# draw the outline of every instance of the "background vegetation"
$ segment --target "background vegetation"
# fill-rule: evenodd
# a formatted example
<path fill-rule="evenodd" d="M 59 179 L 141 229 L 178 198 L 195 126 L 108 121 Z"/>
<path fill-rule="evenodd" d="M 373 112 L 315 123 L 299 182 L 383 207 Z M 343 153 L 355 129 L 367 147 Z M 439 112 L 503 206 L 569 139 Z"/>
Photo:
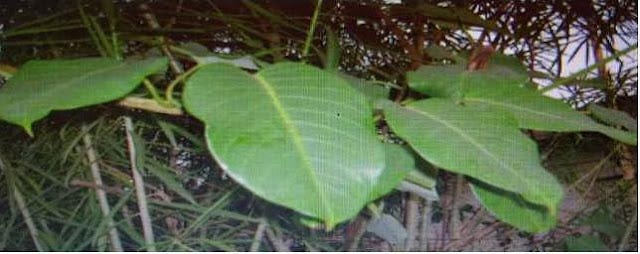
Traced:
<path fill-rule="evenodd" d="M 124 250 L 345 250 L 349 249 L 372 250 L 462 250 L 492 232 L 503 237 L 500 244 L 484 247 L 484 251 L 505 249 L 517 238 L 526 239 L 525 250 L 599 249 L 616 250 L 637 250 L 637 148 L 614 142 L 598 134 L 529 133 L 538 141 L 545 164 L 567 186 L 568 200 L 582 204 L 561 218 L 561 226 L 546 234 L 527 235 L 497 222 L 474 206 L 466 204 L 452 174 L 441 173 L 438 179 L 440 201 L 430 205 L 397 191 L 384 199 L 384 211 L 419 232 L 413 233 L 419 244 L 386 245 L 394 241 L 370 233 L 364 234 L 371 211 L 364 211 L 361 217 L 328 232 L 301 226 L 294 212 L 262 201 L 227 178 L 205 150 L 202 124 L 191 117 L 144 113 L 109 103 L 95 107 L 54 113 L 34 126 L 35 139 L 14 126 L 0 122 L 0 211 L 0 250 L 112 250 L 107 237 L 110 220 L 117 225 Z M 173 52 L 171 46 L 212 52 L 229 57 L 251 56 L 264 62 L 305 60 L 318 66 L 336 63 L 344 73 L 393 85 L 391 99 L 409 97 L 405 73 L 453 54 L 467 54 L 489 44 L 493 50 L 515 55 L 528 69 L 533 81 L 543 87 L 552 84 L 567 103 L 581 109 L 592 103 L 623 111 L 637 119 L 637 59 L 620 53 L 637 45 L 637 1 L 538 1 L 534 2 L 476 1 L 401 1 L 395 4 L 384 1 L 322 1 L 313 37 L 307 36 L 317 2 L 306 1 L 11 1 L 0 5 L 0 72 L 10 73 L 29 59 L 54 59 L 93 56 L 144 57 L 168 54 L 175 60 L 167 74 L 154 76 L 154 83 L 164 87 L 192 64 Z M 139 157 L 148 196 L 155 246 L 146 246 L 131 176 L 126 172 L 130 162 L 121 118 L 126 114 L 134 119 Z M 112 213 L 105 220 L 87 159 L 89 147 L 96 155 Z M 442 232 L 432 236 L 422 222 L 444 224 Z M 453 237 L 466 225 L 478 225 L 464 238 Z M 568 62 L 581 67 L 576 76 L 567 74 Z M 140 88 L 135 95 L 146 96 L 148 91 Z M 341 50 L 328 50 L 335 41 Z"/>

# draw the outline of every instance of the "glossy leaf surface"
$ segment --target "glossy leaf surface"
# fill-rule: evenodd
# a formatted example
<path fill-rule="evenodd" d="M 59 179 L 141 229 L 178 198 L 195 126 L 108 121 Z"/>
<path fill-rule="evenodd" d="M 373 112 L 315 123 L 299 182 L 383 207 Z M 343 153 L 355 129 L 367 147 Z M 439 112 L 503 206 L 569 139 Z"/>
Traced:
<path fill-rule="evenodd" d="M 288 63 L 279 63 L 268 67 L 253 75 L 227 64 L 216 64 L 204 66 L 190 78 L 184 92 L 184 104 L 187 110 L 206 124 L 206 136 L 209 150 L 233 179 L 261 197 L 309 216 L 322 219 L 329 228 L 342 221 L 355 216 L 366 203 L 370 201 L 384 169 L 385 161 L 384 151 L 376 136 L 371 116 L 372 109 L 368 100 L 337 75 L 304 64 Z"/>
<path fill-rule="evenodd" d="M 535 233 L 548 231 L 554 227 L 556 222 L 556 218 L 550 214 L 545 207 L 528 202 L 515 193 L 506 191 L 475 180 L 470 183 L 474 194 L 483 205 L 490 212 L 500 220 L 525 231 Z"/>
<path fill-rule="evenodd" d="M 0 118 L 23 127 L 32 136 L 31 123 L 44 117 L 53 110 L 63 110 L 70 109 L 107 102 L 124 96 L 133 90 L 148 75 L 162 70 L 167 64 L 167 60 L 163 58 L 157 58 L 138 61 L 120 61 L 110 58 L 85 58 L 72 60 L 36 60 L 30 61 L 23 65 L 18 72 L 0 91 Z"/>
<path fill-rule="evenodd" d="M 503 189 L 520 194 L 528 201 L 546 206 L 554 214 L 562 197 L 562 189 L 556 179 L 539 165 L 537 148 L 535 143 L 522 134 L 511 116 L 503 112 L 487 111 L 471 107 L 461 107 L 446 99 L 428 99 L 410 103 L 403 107 L 390 102 L 384 104 L 385 117 L 393 131 L 409 143 L 424 159 L 437 166 L 450 171 L 467 175 Z"/>

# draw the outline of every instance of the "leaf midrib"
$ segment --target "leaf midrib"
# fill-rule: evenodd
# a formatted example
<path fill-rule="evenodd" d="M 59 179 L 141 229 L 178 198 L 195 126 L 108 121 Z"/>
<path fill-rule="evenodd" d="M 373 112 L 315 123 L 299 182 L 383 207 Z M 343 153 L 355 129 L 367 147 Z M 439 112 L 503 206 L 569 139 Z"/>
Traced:
<path fill-rule="evenodd" d="M 278 112 L 278 114 L 282 119 L 286 130 L 292 137 L 296 151 L 302 158 L 305 165 L 306 172 L 310 175 L 312 183 L 319 199 L 321 200 L 322 206 L 328 216 L 327 217 L 333 220 L 334 214 L 326 198 L 322 192 L 320 187 L 318 184 L 318 178 L 313 170 L 313 166 L 309 159 L 309 155 L 303 143 L 300 133 L 292 122 L 291 118 L 284 109 L 283 105 L 271 84 L 267 81 L 259 74 L 251 75 L 264 89 L 270 97 L 272 103 Z M 333 221 L 329 221 L 329 225 L 333 223 Z"/>
<path fill-rule="evenodd" d="M 494 156 L 491 152 L 486 149 L 479 143 L 474 139 L 466 134 L 461 130 L 455 126 L 449 124 L 446 120 L 438 118 L 438 117 L 430 114 L 424 111 L 420 111 L 419 109 L 407 106 L 406 108 L 418 114 L 422 115 L 431 119 L 449 128 L 456 133 L 469 142 L 481 151 L 486 154 L 494 160 L 498 162 L 498 164 L 518 178 L 522 182 L 526 185 L 528 191 L 531 189 L 531 185 L 527 181 L 523 180 L 526 179 L 516 171 L 515 171 L 499 159 Z"/>

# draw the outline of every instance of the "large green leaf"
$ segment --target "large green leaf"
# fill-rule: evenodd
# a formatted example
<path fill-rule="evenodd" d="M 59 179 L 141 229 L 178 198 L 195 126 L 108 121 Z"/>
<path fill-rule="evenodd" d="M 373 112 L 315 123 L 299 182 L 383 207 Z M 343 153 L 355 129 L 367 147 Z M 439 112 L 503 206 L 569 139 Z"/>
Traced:
<path fill-rule="evenodd" d="M 564 103 L 558 100 L 543 96 L 534 91 L 506 84 L 497 83 L 493 84 L 487 83 L 477 83 L 466 88 L 464 94 L 464 103 L 471 107 L 490 107 L 496 109 L 505 110 L 513 114 L 517 120 L 520 128 L 547 131 L 592 131 L 599 132 L 617 140 L 633 145 L 637 144 L 637 133 L 624 131 L 600 124 L 583 114 L 572 109 Z"/>
<path fill-rule="evenodd" d="M 472 180 L 470 184 L 475 195 L 478 199 L 486 208 L 489 211 L 500 220 L 525 231 L 535 233 L 547 231 L 553 228 L 556 223 L 556 218 L 549 213 L 545 207 L 528 202 L 518 195 L 512 192 L 505 191 L 476 180 Z"/>
<path fill-rule="evenodd" d="M 519 86 L 524 87 L 529 80 L 527 70 L 516 57 L 497 54 L 491 57 L 490 62 L 487 68 L 483 70 L 469 71 L 466 70 L 466 61 L 464 54 L 458 59 L 462 61 L 456 64 L 442 65 L 426 65 L 413 72 L 408 72 L 407 75 L 409 86 L 416 91 L 424 93 L 432 97 L 449 98 L 459 98 L 463 96 L 467 86 L 473 86 L 477 84 L 505 84 L 511 86 Z"/>
<path fill-rule="evenodd" d="M 71 60 L 36 60 L 30 61 L 23 65 L 18 72 L 0 91 L 0 119 L 22 126 L 32 136 L 31 124 L 35 121 L 44 117 L 53 110 L 66 110 L 110 101 L 123 96 L 130 92 L 149 74 L 160 71 L 167 66 L 167 60 L 163 58 L 157 58 L 138 61 L 128 61 L 124 62 L 109 58 L 86 58 Z"/>
<path fill-rule="evenodd" d="M 209 150 L 232 178 L 259 196 L 309 216 L 322 219 L 328 227 L 356 215 L 365 204 L 370 201 L 384 169 L 385 159 L 382 143 L 377 139 L 371 115 L 372 109 L 366 98 L 355 90 L 345 81 L 334 74 L 304 64 L 288 63 L 280 63 L 267 67 L 253 75 L 226 64 L 205 65 L 189 79 L 184 92 L 184 104 L 187 110 L 206 124 L 206 136 Z"/>
<path fill-rule="evenodd" d="M 466 71 L 464 64 L 424 66 L 413 72 L 406 73 L 410 88 L 433 97 L 454 99 L 473 107 L 485 106 L 495 108 L 492 110 L 505 110 L 512 113 L 517 120 L 520 128 L 548 131 L 595 131 L 629 144 L 637 144 L 637 134 L 620 130 L 607 126 L 599 124 L 588 117 L 572 109 L 563 102 L 542 95 L 538 92 L 527 88 L 528 77 L 526 70 L 516 58 L 497 55 L 492 58 L 487 70 L 476 71 Z"/>
<path fill-rule="evenodd" d="M 467 175 L 503 189 L 519 194 L 528 201 L 546 206 L 554 215 L 562 196 L 562 189 L 556 179 L 539 165 L 537 148 L 534 142 L 521 133 L 512 117 L 502 111 L 487 111 L 472 107 L 462 107 L 446 99 L 435 98 L 413 102 L 403 107 L 390 102 L 383 104 L 385 117 L 394 132 L 404 139 L 426 160 L 437 166 L 450 171 Z"/>

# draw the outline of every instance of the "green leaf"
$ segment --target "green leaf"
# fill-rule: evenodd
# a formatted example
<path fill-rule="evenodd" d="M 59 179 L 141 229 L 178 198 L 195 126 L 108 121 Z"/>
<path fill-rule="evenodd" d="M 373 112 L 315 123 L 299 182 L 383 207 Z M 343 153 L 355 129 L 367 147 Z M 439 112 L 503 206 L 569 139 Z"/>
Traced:
<path fill-rule="evenodd" d="M 466 87 L 464 94 L 464 103 L 471 107 L 481 107 L 494 108 L 491 110 L 504 110 L 510 112 L 518 121 L 519 128 L 547 131 L 569 132 L 576 131 L 592 131 L 599 132 L 617 140 L 633 145 L 637 145 L 637 134 L 634 132 L 627 132 L 607 126 L 599 124 L 587 116 L 572 109 L 564 103 L 558 100 L 543 96 L 534 91 L 506 84 L 494 83 L 478 83 Z"/>
<path fill-rule="evenodd" d="M 598 237 L 591 235 L 583 235 L 578 237 L 573 236 L 567 237 L 564 241 L 566 247 L 566 251 L 575 252 L 599 251 L 604 252 L 609 250 L 605 244 Z"/>
<path fill-rule="evenodd" d="M 290 63 L 280 63 L 267 67 L 253 75 L 226 64 L 205 65 L 189 79 L 184 92 L 184 103 L 187 110 L 206 124 L 206 136 L 209 150 L 231 177 L 248 189 L 267 200 L 293 209 L 303 214 L 324 220 L 328 228 L 356 215 L 371 198 L 383 172 L 385 159 L 382 144 L 377 140 L 371 115 L 372 108 L 365 97 L 350 87 L 348 83 L 334 74 L 304 64 Z"/>
<path fill-rule="evenodd" d="M 623 111 L 608 108 L 595 104 L 589 104 L 588 109 L 592 114 L 596 118 L 606 123 L 614 126 L 618 125 L 622 126 L 628 130 L 632 132 L 637 132 L 637 120 L 632 117 L 627 113 Z"/>
<path fill-rule="evenodd" d="M 394 144 L 384 143 L 385 155 L 385 159 L 386 165 L 378 183 L 373 190 L 372 199 L 376 199 L 388 193 L 398 186 L 407 175 L 414 170 L 416 170 L 415 165 L 415 161 L 412 155 L 402 146 Z"/>
<path fill-rule="evenodd" d="M 538 160 L 537 145 L 518 130 L 516 123 L 510 115 L 500 111 L 494 112 L 471 107 L 461 107 L 446 99 L 428 99 L 411 103 L 403 107 L 390 102 L 383 104 L 386 119 L 393 131 L 406 141 L 425 159 L 436 166 L 450 171 L 467 175 L 503 189 L 520 194 L 528 201 L 546 206 L 554 215 L 562 196 L 562 188 L 555 178 L 541 167 Z"/>
<path fill-rule="evenodd" d="M 406 73 L 409 85 L 412 89 L 426 94 L 432 97 L 449 98 L 473 107 L 493 107 L 486 110 L 505 110 L 512 113 L 517 120 L 519 128 L 547 131 L 569 132 L 576 131 L 592 131 L 599 132 L 617 140 L 633 145 L 637 145 L 637 133 L 619 130 L 608 126 L 599 124 L 588 117 L 572 109 L 563 102 L 542 95 L 535 90 L 527 89 L 528 79 L 526 69 L 516 58 L 499 55 L 495 55 L 492 59 L 487 69 L 479 71 L 466 71 L 464 64 L 424 66 L 413 72 Z"/>
<path fill-rule="evenodd" d="M 556 218 L 548 213 L 547 209 L 542 206 L 528 202 L 518 195 L 514 193 L 497 188 L 476 180 L 471 180 L 470 186 L 472 187 L 473 192 L 480 202 L 495 216 L 500 220 L 527 232 L 536 233 L 548 231 L 554 227 L 556 222 Z"/>
<path fill-rule="evenodd" d="M 465 95 L 467 87 L 472 87 L 478 84 L 503 84 L 509 86 L 519 86 L 524 87 L 529 81 L 528 71 L 516 57 L 496 54 L 491 57 L 488 67 L 484 70 L 466 71 L 466 60 L 462 57 L 460 58 L 462 62 L 451 65 L 429 65 L 423 66 L 415 71 L 406 73 L 409 85 L 412 89 L 426 94 L 432 97 L 449 98 L 458 99 Z"/>
<path fill-rule="evenodd" d="M 136 61 L 120 61 L 110 58 L 85 58 L 72 60 L 33 60 L 26 63 L 18 72 L 0 91 L 0 118 L 23 127 L 32 136 L 31 123 L 44 117 L 53 110 L 65 110 L 107 102 L 123 96 L 130 92 L 148 75 L 162 70 L 167 64 L 167 59 L 159 58 Z"/>
<path fill-rule="evenodd" d="M 390 90 L 387 88 L 365 79 L 358 78 L 344 73 L 338 72 L 338 76 L 342 78 L 348 82 L 353 88 L 365 96 L 372 104 L 380 99 L 385 99 L 388 97 Z"/>

